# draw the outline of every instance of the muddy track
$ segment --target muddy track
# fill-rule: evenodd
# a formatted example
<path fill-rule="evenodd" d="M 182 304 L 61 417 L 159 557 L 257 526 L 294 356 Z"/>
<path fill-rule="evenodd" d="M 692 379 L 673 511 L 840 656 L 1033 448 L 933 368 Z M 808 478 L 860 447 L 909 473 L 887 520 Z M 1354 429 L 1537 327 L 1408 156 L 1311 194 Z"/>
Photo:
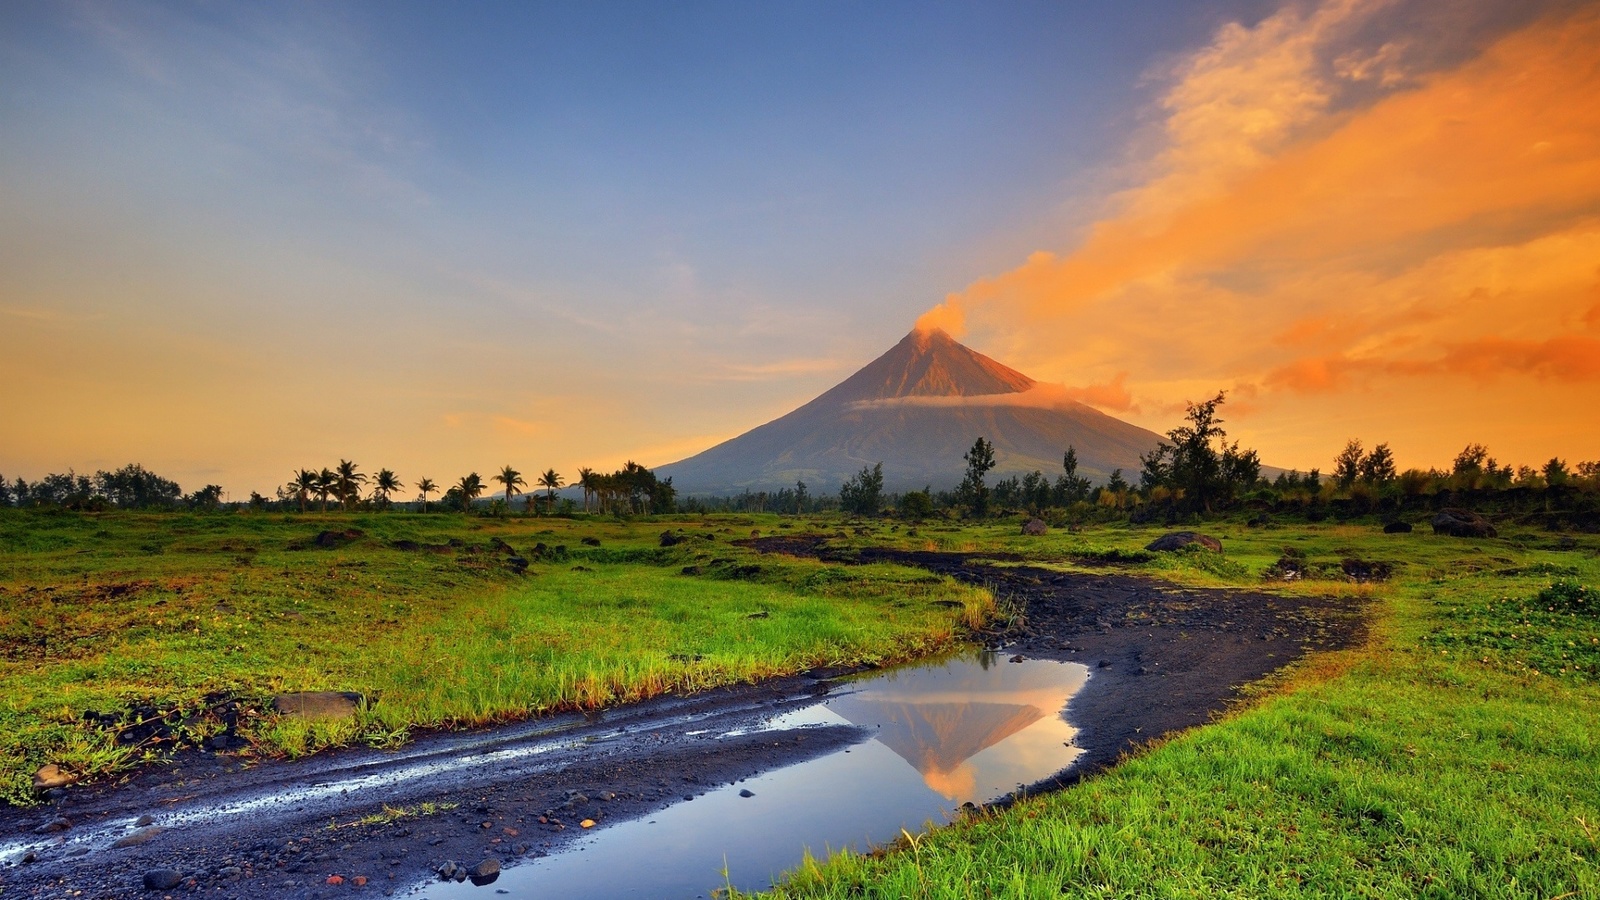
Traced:
<path fill-rule="evenodd" d="M 396 752 L 357 750 L 244 767 L 233 757 L 191 751 L 115 784 L 80 787 L 44 808 L 0 810 L 0 898 L 211 896 L 242 899 L 404 895 L 448 860 L 470 865 L 488 857 L 507 863 L 560 850 L 588 819 L 603 825 L 643 816 L 716 787 L 865 739 L 853 728 L 760 731 L 771 717 L 810 702 L 838 671 L 811 675 L 468 733 L 429 735 Z M 1014 654 L 1085 663 L 1093 676 L 1067 709 L 1086 751 L 1074 768 L 1034 790 L 1071 783 L 1143 742 L 1209 720 L 1247 685 L 1313 649 L 1346 647 L 1365 636 L 1360 611 L 1341 600 L 1280 597 L 1258 592 L 1182 589 L 1125 573 L 1066 574 L 1026 565 L 994 567 L 967 555 L 865 549 L 847 561 L 896 561 L 984 586 L 1023 613 L 1021 624 L 993 637 Z M 830 558 L 824 539 L 795 536 L 746 542 L 758 550 Z M 146 890 L 143 874 L 158 867 L 174 869 L 184 877 L 174 890 Z M 362 823 L 389 810 L 416 811 L 433 803 L 432 813 Z"/>
<path fill-rule="evenodd" d="M 1007 554 L 972 554 L 870 549 L 842 553 L 831 550 L 822 537 L 786 536 L 741 542 L 762 550 L 848 563 L 888 562 L 918 567 L 989 589 L 1000 602 L 1020 613 L 1021 622 L 991 637 L 1011 653 L 1086 664 L 1093 677 L 1068 707 L 1068 718 L 1079 728 L 1085 753 L 1072 769 L 1038 788 L 1062 787 L 1115 762 L 1123 753 L 1162 735 L 1208 722 L 1238 696 L 1238 690 L 1312 651 L 1351 647 L 1366 639 L 1365 609 L 1347 598 L 1291 597 L 1245 590 L 1184 588 L 1154 579 L 1119 572 L 1067 573 L 1026 565 L 995 566 L 988 563 L 1020 559 Z"/>

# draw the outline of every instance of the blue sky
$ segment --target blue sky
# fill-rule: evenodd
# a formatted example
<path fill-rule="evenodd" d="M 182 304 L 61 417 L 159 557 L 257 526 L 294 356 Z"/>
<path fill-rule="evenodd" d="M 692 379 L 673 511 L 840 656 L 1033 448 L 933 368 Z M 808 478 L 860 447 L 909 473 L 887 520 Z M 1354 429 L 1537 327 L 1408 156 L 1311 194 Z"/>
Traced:
<path fill-rule="evenodd" d="M 0 324 L 30 349 L 10 362 L 7 404 L 36 422 L 0 456 L 0 473 L 114 466 L 135 458 L 181 477 L 264 491 L 298 468 L 345 457 L 443 478 L 458 469 L 664 463 L 788 411 L 892 345 L 928 307 L 1039 252 L 1070 254 L 1118 198 L 1148 187 L 1185 111 L 1173 99 L 1235 28 L 1256 36 L 1283 20 L 1284 47 L 1335 3 L 978 3 L 161 4 L 10 2 L 0 15 Z M 1405 58 L 1414 70 L 1455 66 L 1534 15 L 1482 2 L 1456 17 L 1462 32 Z M 1036 375 L 1070 383 L 1106 382 L 1120 369 L 1105 356 L 1062 361 L 980 320 L 981 348 Z M 1379 52 L 1400 32 L 1415 49 L 1439 20 L 1404 2 L 1344 28 L 1318 59 L 1327 69 L 1345 44 Z M 1364 77 L 1295 126 L 1299 136 L 1405 88 Z M 1187 389 L 1170 373 L 1148 393 L 1169 406 Z M 1149 401 L 1121 412 L 1157 426 L 1171 410 Z M 1237 373 L 1199 371 L 1194 380 L 1218 382 Z"/>

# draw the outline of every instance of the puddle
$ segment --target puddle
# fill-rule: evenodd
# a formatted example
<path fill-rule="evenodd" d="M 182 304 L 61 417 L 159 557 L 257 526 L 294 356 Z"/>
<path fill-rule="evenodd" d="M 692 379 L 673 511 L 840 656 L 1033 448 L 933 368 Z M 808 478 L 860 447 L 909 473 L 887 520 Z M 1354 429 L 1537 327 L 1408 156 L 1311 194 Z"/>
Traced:
<path fill-rule="evenodd" d="M 767 888 L 779 874 L 798 865 L 807 850 L 820 858 L 844 848 L 862 850 L 952 819 L 963 803 L 983 804 L 1063 771 L 1083 751 L 1071 745 L 1077 731 L 1062 718 L 1065 705 L 1084 684 L 1089 671 L 1081 665 L 1042 660 L 1012 662 L 991 652 L 891 671 L 848 683 L 813 705 L 774 717 L 760 730 L 789 730 L 846 723 L 866 729 L 867 739 L 841 751 L 775 771 L 680 802 L 650 816 L 598 830 L 558 854 L 506 869 L 490 887 L 436 882 L 419 885 L 409 896 L 439 900 L 508 894 L 517 898 L 550 896 L 682 898 L 708 897 L 730 884 L 748 892 Z"/>

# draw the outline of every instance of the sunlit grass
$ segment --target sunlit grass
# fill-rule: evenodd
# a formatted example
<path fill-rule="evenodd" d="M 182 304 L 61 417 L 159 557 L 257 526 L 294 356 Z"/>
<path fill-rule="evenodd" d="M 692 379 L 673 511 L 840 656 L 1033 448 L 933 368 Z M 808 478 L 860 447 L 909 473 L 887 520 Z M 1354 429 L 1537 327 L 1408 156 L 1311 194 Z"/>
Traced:
<path fill-rule="evenodd" d="M 893 662 L 948 648 L 993 612 L 989 594 L 914 570 L 888 566 L 848 567 L 758 555 L 728 542 L 748 535 L 753 520 L 741 518 L 632 522 L 391 515 L 48 515 L 12 511 L 0 515 L 0 648 L 0 795 L 26 802 L 32 770 L 49 761 L 90 776 L 127 766 L 165 747 L 127 747 L 80 721 L 84 710 L 119 711 L 134 703 L 193 710 L 208 693 L 226 692 L 258 702 L 285 690 L 356 690 L 373 700 L 353 722 L 317 722 L 268 715 L 247 720 L 245 732 L 256 752 L 295 755 L 356 741 L 392 747 L 418 728 L 472 725 L 751 681 L 817 666 Z M 321 530 L 361 529 L 362 537 L 338 549 L 301 549 Z M 489 543 L 501 539 L 533 562 L 526 575 L 515 575 Z M 442 546 L 452 539 L 482 549 L 394 550 L 393 540 Z M 664 550 L 658 536 L 669 527 L 693 536 Z M 202 718 L 189 726 L 197 738 L 218 726 Z"/>

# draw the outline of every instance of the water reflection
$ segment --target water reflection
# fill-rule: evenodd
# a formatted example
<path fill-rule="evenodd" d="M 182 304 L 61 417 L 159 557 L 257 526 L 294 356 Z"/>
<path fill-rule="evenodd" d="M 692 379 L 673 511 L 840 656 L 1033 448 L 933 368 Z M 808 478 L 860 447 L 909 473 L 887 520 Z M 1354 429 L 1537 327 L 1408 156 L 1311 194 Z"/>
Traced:
<path fill-rule="evenodd" d="M 799 863 L 806 849 L 819 856 L 847 847 L 860 850 L 949 818 L 963 802 L 987 802 L 1067 768 L 1081 751 L 1070 745 L 1076 733 L 1061 712 L 1089 675 L 1081 665 L 1035 660 L 1010 662 L 989 654 L 900 669 L 855 681 L 815 705 L 773 719 L 768 728 L 783 730 L 846 722 L 869 730 L 872 739 L 835 753 L 769 773 L 668 808 L 648 818 L 612 826 L 584 838 L 561 854 L 506 870 L 494 887 L 516 896 L 653 897 L 709 897 L 714 889 L 729 883 L 747 890 L 765 889 L 777 875 Z M 426 884 L 413 894 L 438 900 L 485 895 L 466 885 Z"/>

